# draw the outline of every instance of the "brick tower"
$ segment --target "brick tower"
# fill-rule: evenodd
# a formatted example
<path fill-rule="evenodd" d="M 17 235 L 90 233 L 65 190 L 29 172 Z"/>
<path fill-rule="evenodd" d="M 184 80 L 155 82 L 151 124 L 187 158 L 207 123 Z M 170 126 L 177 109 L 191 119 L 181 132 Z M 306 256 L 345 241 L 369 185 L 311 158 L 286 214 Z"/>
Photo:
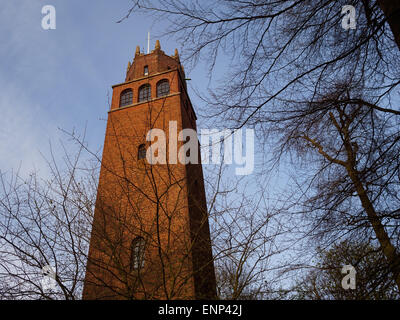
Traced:
<path fill-rule="evenodd" d="M 133 63 L 129 62 L 125 82 L 114 86 L 111 106 L 108 117 L 102 161 L 82 299 L 213 299 L 217 296 L 203 177 L 199 148 L 186 150 L 187 136 L 178 136 L 182 129 L 196 129 L 196 116 L 187 92 L 184 70 L 180 62 L 177 49 L 173 56 L 165 55 L 157 39 L 155 49 L 146 55 L 137 47 Z M 164 141 L 167 149 L 167 161 L 150 164 L 146 155 L 150 145 Z M 196 153 L 199 163 L 182 163 L 176 160 L 182 147 L 186 154 Z M 165 140 L 160 134 L 156 137 L 147 134 L 153 129 L 164 130 Z M 160 148 L 153 154 L 158 157 L 164 149 Z"/>

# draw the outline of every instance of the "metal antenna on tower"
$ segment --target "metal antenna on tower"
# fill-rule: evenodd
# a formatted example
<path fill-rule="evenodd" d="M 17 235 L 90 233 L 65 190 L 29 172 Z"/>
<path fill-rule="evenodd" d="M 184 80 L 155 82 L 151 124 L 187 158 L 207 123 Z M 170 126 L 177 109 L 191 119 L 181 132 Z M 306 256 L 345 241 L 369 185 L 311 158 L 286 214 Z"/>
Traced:
<path fill-rule="evenodd" d="M 147 54 L 151 53 L 150 52 L 150 31 L 148 31 L 148 37 L 147 41 L 148 39 L 147 46 Z"/>

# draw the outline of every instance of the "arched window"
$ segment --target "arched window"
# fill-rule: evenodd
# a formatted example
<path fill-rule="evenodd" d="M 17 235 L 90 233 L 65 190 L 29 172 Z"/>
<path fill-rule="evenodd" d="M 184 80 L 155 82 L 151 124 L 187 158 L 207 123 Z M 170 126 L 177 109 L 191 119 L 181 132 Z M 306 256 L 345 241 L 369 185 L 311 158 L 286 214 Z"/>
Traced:
<path fill-rule="evenodd" d="M 169 94 L 170 90 L 169 81 L 167 79 L 163 79 L 157 83 L 157 97 L 165 96 Z"/>
<path fill-rule="evenodd" d="M 130 89 L 126 89 L 122 91 L 120 97 L 120 107 L 121 107 L 132 104 L 133 96 L 133 91 Z"/>
<path fill-rule="evenodd" d="M 140 102 L 142 101 L 146 101 L 151 99 L 151 86 L 148 84 L 143 84 L 139 89 L 138 101 Z"/>
<path fill-rule="evenodd" d="M 143 159 L 147 158 L 146 157 L 146 149 L 144 144 L 141 144 L 138 148 L 138 160 Z"/>
<path fill-rule="evenodd" d="M 131 247 L 130 268 L 131 272 L 133 270 L 139 270 L 143 267 L 144 263 L 145 242 L 144 238 L 140 237 L 136 237 L 133 241 L 132 239 Z"/>

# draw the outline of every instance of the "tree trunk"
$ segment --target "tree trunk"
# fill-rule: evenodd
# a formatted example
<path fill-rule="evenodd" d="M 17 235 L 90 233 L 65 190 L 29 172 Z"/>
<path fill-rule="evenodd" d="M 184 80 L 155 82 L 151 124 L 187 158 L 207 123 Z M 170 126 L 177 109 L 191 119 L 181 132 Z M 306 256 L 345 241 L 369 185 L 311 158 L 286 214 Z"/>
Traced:
<path fill-rule="evenodd" d="M 358 172 L 352 167 L 346 167 L 349 175 L 356 188 L 358 196 L 361 201 L 362 206 L 367 213 L 368 219 L 371 224 L 379 242 L 382 248 L 382 250 L 388 262 L 396 284 L 400 292 L 400 256 L 397 252 L 395 247 L 392 244 L 389 237 L 368 196 L 358 176 Z"/>
<path fill-rule="evenodd" d="M 377 2 L 379 6 L 384 13 L 386 17 L 388 23 L 394 36 L 396 44 L 398 45 L 399 51 L 400 49 L 400 2 L 397 0 L 378 0 Z"/>

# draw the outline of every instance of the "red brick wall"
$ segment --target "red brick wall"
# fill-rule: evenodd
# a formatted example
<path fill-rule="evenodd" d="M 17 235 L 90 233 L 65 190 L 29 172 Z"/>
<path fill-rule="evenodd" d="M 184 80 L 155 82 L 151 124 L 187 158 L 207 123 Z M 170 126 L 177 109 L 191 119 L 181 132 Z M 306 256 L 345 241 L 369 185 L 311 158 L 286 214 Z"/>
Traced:
<path fill-rule="evenodd" d="M 137 160 L 137 149 L 140 144 L 151 145 L 146 140 L 147 131 L 154 128 L 162 129 L 166 132 L 168 144 L 168 121 L 177 121 L 178 132 L 183 128 L 196 128 L 194 111 L 185 90 L 184 75 L 178 59 L 166 55 L 160 50 L 154 50 L 150 55 L 136 55 L 134 63 L 128 71 L 125 83 L 113 86 L 112 103 L 108 118 L 101 170 L 83 297 L 85 299 L 127 299 L 131 298 L 160 299 L 192 299 L 215 298 L 215 276 L 213 266 L 202 169 L 200 164 L 149 165 L 145 160 Z M 135 236 L 141 236 L 146 240 L 145 263 L 140 273 L 133 273 L 128 270 L 130 255 L 130 243 Z M 156 83 L 163 79 L 168 79 L 170 84 L 170 95 L 156 99 Z M 146 83 L 151 85 L 152 101 L 138 103 L 138 88 Z M 133 89 L 133 105 L 120 108 L 120 93 L 127 88 Z M 149 75 L 145 77 L 142 70 L 146 64 L 149 68 Z M 184 143 L 178 141 L 178 149 Z"/>

